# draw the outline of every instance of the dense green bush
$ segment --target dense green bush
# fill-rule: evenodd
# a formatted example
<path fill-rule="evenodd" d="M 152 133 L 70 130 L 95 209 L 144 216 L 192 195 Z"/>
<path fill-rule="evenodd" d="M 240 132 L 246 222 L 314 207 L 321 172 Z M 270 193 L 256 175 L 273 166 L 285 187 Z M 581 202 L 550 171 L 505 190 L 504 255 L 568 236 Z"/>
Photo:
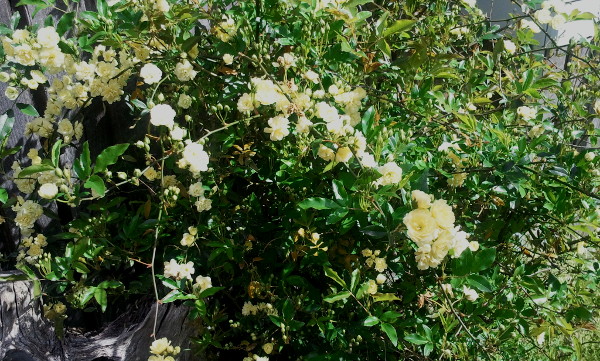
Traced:
<path fill-rule="evenodd" d="M 562 1 L 526 1 L 522 5 L 526 14 L 497 24 L 488 20 L 470 1 L 280 1 L 98 0 L 96 12 L 76 12 L 77 3 L 64 0 L 69 8 L 56 24 L 53 19 L 31 29 L 2 28 L 2 80 L 10 85 L 5 95 L 30 117 L 26 135 L 42 139 L 43 149 L 25 149 L 27 161 L 14 164 L 10 173 L 22 195 L 2 198 L 22 236 L 16 263 L 43 290 L 47 316 L 61 329 L 66 314 L 78 309 L 103 311 L 140 295 L 152 295 L 160 303 L 183 302 L 191 308 L 191 317 L 201 320 L 191 352 L 203 352 L 211 359 L 395 360 L 416 359 L 586 359 L 597 339 L 598 299 L 595 295 L 600 269 L 597 261 L 599 160 L 586 144 L 596 144 L 599 133 L 591 121 L 600 112 L 599 27 L 594 38 L 544 48 L 550 56 L 568 56 L 568 67 L 559 68 L 539 49 L 535 34 L 572 20 L 594 18 L 589 13 L 565 13 Z M 84 125 L 90 104 L 127 104 L 129 125 L 142 125 L 147 135 L 91 154 Z M 75 217 L 58 232 L 39 232 L 35 223 L 53 201 L 76 208 Z M 47 89 L 49 101 L 44 111 L 19 103 L 20 92 L 40 87 Z M 181 351 L 161 338 L 148 352 L 149 360 L 170 360 Z M 71 165 L 60 161 L 60 155 L 74 147 L 78 153 Z M 13 116 L 10 110 L 0 120 L 5 139 Z M 52 0 L 26 0 L 42 9 L 54 5 Z"/>

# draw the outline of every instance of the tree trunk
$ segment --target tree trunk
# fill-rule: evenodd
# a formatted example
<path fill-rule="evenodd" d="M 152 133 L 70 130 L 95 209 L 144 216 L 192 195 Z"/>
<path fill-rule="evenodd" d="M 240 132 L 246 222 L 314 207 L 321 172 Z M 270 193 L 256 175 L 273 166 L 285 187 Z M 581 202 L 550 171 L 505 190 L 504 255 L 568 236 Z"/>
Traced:
<path fill-rule="evenodd" d="M 0 361 L 137 361 L 147 360 L 150 355 L 149 348 L 154 339 L 152 335 L 157 304 L 124 314 L 98 332 L 83 334 L 77 334 L 66 328 L 63 340 L 57 337 L 52 323 L 43 317 L 41 298 L 33 298 L 33 283 L 29 281 L 0 281 Z M 158 305 L 157 332 L 156 338 L 166 337 L 183 350 L 188 350 L 193 331 L 197 326 L 187 319 L 188 308 L 182 305 Z M 200 360 L 203 358 L 193 356 L 190 351 L 182 351 L 177 361 Z M 0 278 L 19 274 L 16 272 L 0 272 Z"/>

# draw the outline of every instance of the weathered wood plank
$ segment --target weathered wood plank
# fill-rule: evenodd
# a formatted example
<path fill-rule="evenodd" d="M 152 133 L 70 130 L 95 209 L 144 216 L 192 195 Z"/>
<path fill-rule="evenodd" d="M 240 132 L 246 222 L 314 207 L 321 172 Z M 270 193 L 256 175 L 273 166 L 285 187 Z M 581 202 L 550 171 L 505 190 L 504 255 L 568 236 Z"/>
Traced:
<path fill-rule="evenodd" d="M 154 339 L 152 335 L 157 304 L 148 307 L 132 308 L 130 312 L 123 314 L 100 331 L 93 334 L 75 334 L 66 328 L 64 339 L 60 340 L 56 335 L 52 323 L 43 317 L 41 299 L 33 297 L 31 281 L 12 281 L 10 282 L 0 282 L 0 360 L 45 361 L 91 361 L 102 358 L 115 361 L 127 361 L 148 360 L 150 345 Z M 189 308 L 182 305 L 158 305 L 157 338 L 168 337 L 175 345 L 179 345 L 183 349 L 189 348 L 190 338 L 196 328 L 187 318 Z M 185 350 L 178 359 L 179 361 L 198 360 Z M 16 274 L 16 272 L 0 272 L 0 277 Z"/>

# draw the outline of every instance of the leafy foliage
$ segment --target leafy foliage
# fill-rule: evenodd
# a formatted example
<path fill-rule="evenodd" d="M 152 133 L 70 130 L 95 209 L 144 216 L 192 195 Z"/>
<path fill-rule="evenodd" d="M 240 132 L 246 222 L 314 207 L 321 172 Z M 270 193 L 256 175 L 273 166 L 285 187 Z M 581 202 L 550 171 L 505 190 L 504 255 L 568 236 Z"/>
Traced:
<path fill-rule="evenodd" d="M 467 1 L 284 1 L 230 2 L 98 0 L 97 11 L 75 12 L 77 4 L 70 4 L 61 20 L 28 30 L 3 27 L 2 79 L 13 89 L 5 93 L 22 113 L 32 117 L 27 133 L 42 139 L 43 149 L 29 151 L 27 164 L 13 164 L 13 180 L 25 197 L 0 193 L 0 201 L 13 209 L 23 239 L 16 260 L 25 274 L 35 280 L 52 302 L 66 302 L 69 310 L 54 306 L 47 317 L 62 326 L 62 313 L 78 309 L 105 312 L 143 294 L 163 303 L 181 302 L 190 307 L 190 317 L 202 321 L 193 349 L 215 359 L 265 357 L 314 360 L 495 359 L 587 359 L 597 334 L 599 265 L 597 259 L 599 162 L 587 144 L 597 144 L 599 132 L 591 121 L 600 113 L 598 33 L 593 38 L 540 49 L 534 34 L 546 23 L 559 28 L 561 22 L 594 17 L 574 11 L 568 14 L 560 2 L 525 1 L 526 15 L 507 19 L 502 29 Z M 83 132 L 87 106 L 93 103 L 124 103 L 130 111 L 123 116 L 147 130 L 145 136 L 92 153 Z M 64 221 L 59 232 L 41 234 L 34 224 L 50 201 L 77 207 L 75 219 Z M 21 90 L 41 86 L 49 89 L 49 103 L 44 113 L 17 101 Z M 10 110 L 0 118 L 0 142 L 5 140 L 15 119 Z M 561 70 L 543 53 L 568 56 L 570 62 Z M 160 353 L 159 341 L 150 351 L 157 357 L 179 354 L 176 347 Z M 77 150 L 73 164 L 65 164 L 60 154 Z M 20 1 L 41 9 L 55 4 L 48 1 Z M 44 74 L 64 74 L 50 82 Z"/>

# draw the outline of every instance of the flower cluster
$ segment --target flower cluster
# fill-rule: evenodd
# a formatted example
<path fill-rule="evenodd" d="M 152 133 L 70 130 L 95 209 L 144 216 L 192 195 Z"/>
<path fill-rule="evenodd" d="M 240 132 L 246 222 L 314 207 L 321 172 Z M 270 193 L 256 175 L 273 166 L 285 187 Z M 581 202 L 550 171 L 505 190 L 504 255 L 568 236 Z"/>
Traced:
<path fill-rule="evenodd" d="M 355 156 L 363 168 L 376 168 L 382 177 L 373 183 L 377 186 L 394 184 L 400 181 L 402 170 L 394 162 L 389 162 L 379 168 L 374 156 L 367 149 L 367 142 L 363 133 L 355 128 L 361 120 L 360 107 L 367 94 L 365 90 L 359 87 L 354 89 L 334 84 L 325 89 L 314 85 L 320 85 L 320 76 L 312 70 L 307 70 L 302 77 L 305 83 L 297 84 L 293 81 L 275 82 L 270 79 L 252 78 L 250 84 L 254 92 L 242 94 L 236 106 L 241 113 L 249 113 L 263 106 L 273 106 L 279 114 L 268 119 L 264 132 L 268 134 L 272 141 L 281 141 L 292 133 L 299 137 L 309 135 L 314 127 L 322 127 L 327 139 L 318 145 L 317 156 L 328 162 L 349 163 Z M 296 66 L 293 55 L 285 52 L 278 64 L 286 69 Z M 290 117 L 295 114 L 296 123 L 292 124 Z"/>
<path fill-rule="evenodd" d="M 562 28 L 566 21 L 566 18 L 564 14 L 567 10 L 565 4 L 562 0 L 550 0 L 544 1 L 541 5 L 541 9 L 535 12 L 534 16 L 540 24 L 549 24 L 553 29 L 558 30 Z M 554 10 L 555 14 L 552 14 L 551 10 Z"/>
<path fill-rule="evenodd" d="M 422 270 L 437 267 L 450 252 L 455 259 L 467 248 L 471 248 L 474 252 L 479 246 L 476 241 L 469 243 L 467 239 L 469 235 L 465 232 L 460 230 L 460 226 L 455 226 L 455 216 L 451 208 L 445 200 L 434 200 L 432 195 L 427 194 L 418 190 L 412 191 L 412 197 L 418 208 L 410 212 L 404 217 L 403 221 L 407 228 L 408 237 L 417 244 L 418 248 L 416 252 L 417 267 Z"/>
<path fill-rule="evenodd" d="M 23 238 L 20 245 L 19 254 L 17 257 L 18 262 L 24 260 L 28 263 L 32 264 L 44 254 L 43 248 L 47 245 L 47 238 L 43 234 L 39 234 L 34 237 L 31 236 Z"/>
<path fill-rule="evenodd" d="M 261 302 L 255 305 L 248 301 L 244 303 L 242 310 L 242 315 L 246 316 L 251 315 L 256 315 L 260 312 L 263 312 L 268 315 L 278 315 L 278 310 L 271 305 L 273 304 Z"/>
<path fill-rule="evenodd" d="M 224 42 L 229 42 L 233 36 L 235 36 L 237 32 L 237 27 L 235 21 L 231 18 L 227 16 L 223 16 L 222 21 L 215 25 L 211 30 L 214 35 L 219 39 Z"/>
<path fill-rule="evenodd" d="M 164 276 L 168 278 L 172 278 L 177 280 L 186 279 L 186 278 L 192 280 L 192 276 L 195 271 L 193 262 L 188 262 L 183 264 L 179 264 L 174 258 L 169 261 L 164 263 Z"/>
<path fill-rule="evenodd" d="M 171 341 L 166 338 L 161 338 L 152 342 L 150 349 L 150 353 L 152 354 L 148 359 L 148 361 L 175 361 L 175 357 L 181 352 L 180 346 L 171 346 Z"/>

